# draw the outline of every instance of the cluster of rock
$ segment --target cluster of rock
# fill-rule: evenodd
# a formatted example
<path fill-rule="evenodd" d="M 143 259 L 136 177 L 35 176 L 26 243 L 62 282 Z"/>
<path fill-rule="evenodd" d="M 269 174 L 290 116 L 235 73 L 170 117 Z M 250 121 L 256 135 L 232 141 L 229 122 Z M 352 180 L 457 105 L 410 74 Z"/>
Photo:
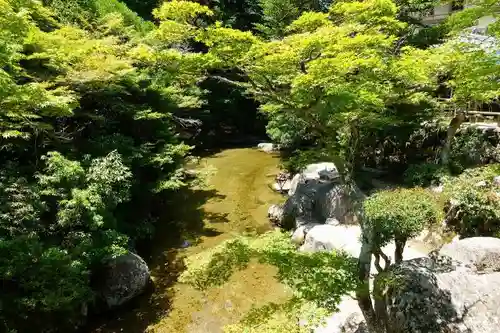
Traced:
<path fill-rule="evenodd" d="M 410 241 L 404 252 L 404 260 L 401 264 L 391 266 L 389 272 L 397 282 L 386 293 L 386 309 L 390 326 L 396 332 L 413 333 L 495 333 L 500 332 L 500 238 L 474 237 L 454 241 L 431 253 Z M 320 163 L 310 165 L 301 173 L 293 178 L 286 203 L 282 206 L 274 205 L 268 210 L 269 217 L 274 223 L 293 229 L 291 240 L 299 246 L 301 251 L 328 251 L 341 249 L 356 258 L 359 254 L 361 247 L 360 237 L 361 233 L 360 226 L 355 224 L 361 216 L 361 207 L 364 196 L 355 185 L 346 183 L 333 163 Z M 327 319 L 325 325 L 315 329 L 315 333 L 370 333 L 356 300 L 347 294 L 339 305 L 339 311 Z M 390 244 L 382 250 L 386 253 L 394 253 L 394 244 Z M 383 283 L 376 276 L 373 283 Z"/>
<path fill-rule="evenodd" d="M 500 238 L 475 237 L 456 241 L 445 246 L 429 255 L 404 261 L 399 265 L 392 266 L 389 272 L 393 274 L 394 285 L 386 296 L 386 307 L 389 325 L 394 332 L 445 333 L 495 333 L 500 331 Z M 316 329 L 314 333 L 370 333 L 356 301 L 351 297 L 345 296 L 339 306 L 339 311 L 327 319 L 325 325 Z M 376 278 L 374 283 L 382 283 Z"/>
<path fill-rule="evenodd" d="M 302 226 L 318 224 L 354 224 L 358 221 L 361 207 L 360 205 L 364 196 L 355 184 L 344 182 L 343 178 L 334 163 L 328 163 L 309 164 L 303 172 L 295 175 L 291 181 L 290 188 L 288 192 L 288 198 L 284 205 L 280 206 L 276 205 L 271 206 L 268 212 L 268 216 L 271 221 L 277 225 L 292 228 L 298 228 Z"/>

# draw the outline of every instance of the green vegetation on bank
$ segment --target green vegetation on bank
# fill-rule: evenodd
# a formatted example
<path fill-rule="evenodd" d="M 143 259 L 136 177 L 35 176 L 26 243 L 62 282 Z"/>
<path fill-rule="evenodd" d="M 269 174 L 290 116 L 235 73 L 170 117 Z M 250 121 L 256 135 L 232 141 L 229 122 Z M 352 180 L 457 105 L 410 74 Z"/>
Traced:
<path fill-rule="evenodd" d="M 391 167 L 405 173 L 407 184 L 424 186 L 475 165 L 498 161 L 498 145 L 472 134 L 457 134 L 468 105 L 494 103 L 500 94 L 500 62 L 495 52 L 462 43 L 458 37 L 464 28 L 472 26 L 479 17 L 500 11 L 496 0 L 475 0 L 476 7 L 453 15 L 439 27 L 425 28 L 415 19 L 431 10 L 434 1 L 306 1 L 262 0 L 258 2 L 216 0 L 203 4 L 193 1 L 43 0 L 0 0 L 0 283 L 0 330 L 10 332 L 70 331 L 82 324 L 87 309 L 99 308 L 101 301 L 93 283 L 101 265 L 151 238 L 159 224 L 169 221 L 167 205 L 179 189 L 190 186 L 192 176 L 185 168 L 186 158 L 195 147 L 205 145 L 223 132 L 260 133 L 259 125 L 265 120 L 269 137 L 292 152 L 287 166 L 295 171 L 312 161 L 342 159 L 353 176 L 364 167 Z M 264 332 L 255 320 L 269 326 L 269 333 L 290 330 L 299 313 L 332 311 L 344 293 L 357 287 L 352 262 L 342 254 L 297 254 L 282 234 L 274 232 L 256 239 L 244 238 L 229 241 L 203 258 L 192 259 L 183 280 L 205 288 L 256 258 L 278 267 L 278 279 L 294 290 L 292 303 L 248 316 L 252 319 L 228 329 L 239 332 L 245 329 Z M 419 189 L 374 195 L 365 205 L 374 209 L 368 219 L 382 244 L 390 237 L 403 243 L 426 223 L 437 220 L 432 199 Z M 487 190 L 460 188 L 451 196 L 464 206 L 454 217 L 457 233 L 497 235 L 500 217 L 495 188 L 488 182 Z M 443 109 L 452 105 L 456 112 L 448 126 L 430 137 L 425 125 L 441 119 Z M 389 200 L 401 202 L 385 212 L 376 208 Z M 446 103 L 439 98 L 442 92 L 454 92 Z M 498 20 L 488 32 L 499 37 Z M 206 136 L 188 133 L 193 124 Z M 204 118 L 202 126 L 190 117 L 197 114 Z"/>

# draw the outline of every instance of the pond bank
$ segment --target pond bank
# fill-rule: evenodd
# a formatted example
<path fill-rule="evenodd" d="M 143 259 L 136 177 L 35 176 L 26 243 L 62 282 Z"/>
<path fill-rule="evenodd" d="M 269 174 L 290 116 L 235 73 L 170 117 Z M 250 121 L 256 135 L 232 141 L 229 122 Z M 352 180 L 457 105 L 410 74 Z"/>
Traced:
<path fill-rule="evenodd" d="M 253 262 L 246 270 L 237 273 L 223 286 L 203 292 L 199 292 L 188 286 L 175 282 L 183 267 L 183 257 L 211 248 L 232 237 L 236 234 L 251 232 L 261 233 L 271 228 L 267 218 L 267 210 L 270 204 L 284 200 L 281 196 L 271 190 L 269 186 L 278 171 L 278 158 L 256 150 L 244 148 L 224 150 L 212 156 L 202 159 L 201 164 L 210 166 L 215 171 L 208 179 L 208 189 L 192 190 L 178 193 L 175 199 L 173 215 L 177 224 L 185 225 L 189 235 L 184 235 L 185 245 L 190 244 L 186 249 L 171 241 L 177 238 L 170 222 L 164 225 L 159 225 L 152 246 L 149 262 L 155 289 L 150 293 L 139 298 L 129 306 L 107 316 L 102 323 L 97 323 L 91 332 L 127 332 L 216 333 L 221 332 L 224 325 L 236 322 L 254 306 L 262 305 L 272 301 L 278 301 L 288 296 L 285 288 L 274 280 L 275 268 Z"/>

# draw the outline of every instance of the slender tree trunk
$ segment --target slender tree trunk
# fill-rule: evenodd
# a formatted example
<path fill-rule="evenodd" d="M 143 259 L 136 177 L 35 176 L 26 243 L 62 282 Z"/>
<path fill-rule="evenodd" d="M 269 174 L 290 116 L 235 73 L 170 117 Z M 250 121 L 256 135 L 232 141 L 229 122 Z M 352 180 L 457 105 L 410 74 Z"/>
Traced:
<path fill-rule="evenodd" d="M 398 264 L 402 262 L 403 260 L 403 252 L 406 244 L 406 240 L 405 239 L 401 240 L 402 239 L 396 239 L 395 242 L 395 263 Z"/>
<path fill-rule="evenodd" d="M 372 247 L 369 241 L 365 238 L 366 234 L 363 238 L 363 243 L 362 245 L 358 263 L 358 276 L 360 284 L 356 292 L 357 301 L 367 324 L 369 332 L 376 333 L 385 333 L 383 327 L 379 321 L 372 303 L 369 283 L 370 281 L 370 275 L 372 256 Z"/>
<path fill-rule="evenodd" d="M 456 115 L 451 121 L 448 127 L 446 140 L 441 153 L 441 164 L 448 165 L 450 156 L 452 139 L 453 139 L 460 126 L 465 120 L 465 114 L 463 111 L 459 111 Z"/>
<path fill-rule="evenodd" d="M 383 326 L 384 332 L 391 332 L 391 328 L 389 324 L 387 309 L 386 296 L 387 288 L 382 278 L 381 280 L 374 281 L 373 294 L 375 306 L 375 312 L 379 325 Z M 383 272 L 378 274 L 384 274 Z"/>

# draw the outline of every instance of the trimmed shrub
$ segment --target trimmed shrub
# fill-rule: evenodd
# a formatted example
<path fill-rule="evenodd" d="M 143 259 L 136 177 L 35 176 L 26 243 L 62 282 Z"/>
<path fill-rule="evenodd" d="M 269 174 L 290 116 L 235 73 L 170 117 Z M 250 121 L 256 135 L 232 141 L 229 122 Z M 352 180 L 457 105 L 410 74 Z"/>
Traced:
<path fill-rule="evenodd" d="M 418 235 L 423 230 L 425 226 L 437 223 L 440 219 L 441 211 L 438 203 L 433 194 L 420 188 L 412 189 L 399 189 L 380 192 L 376 193 L 366 200 L 364 204 L 365 216 L 365 222 L 370 226 L 373 231 L 373 241 L 375 246 L 382 247 L 394 239 L 405 240 Z"/>

